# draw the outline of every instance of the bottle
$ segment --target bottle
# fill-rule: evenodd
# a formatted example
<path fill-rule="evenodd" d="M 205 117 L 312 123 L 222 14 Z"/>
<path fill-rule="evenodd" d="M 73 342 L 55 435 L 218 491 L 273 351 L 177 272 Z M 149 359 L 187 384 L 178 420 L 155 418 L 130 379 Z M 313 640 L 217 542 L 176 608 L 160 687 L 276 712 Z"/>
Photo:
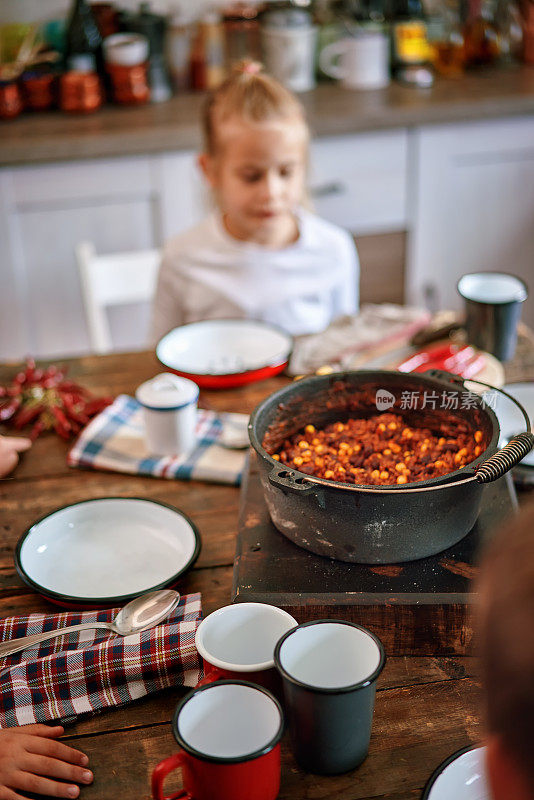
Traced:
<path fill-rule="evenodd" d="M 204 39 L 201 25 L 197 24 L 193 33 L 191 46 L 190 59 L 190 82 L 191 88 L 195 91 L 202 91 L 206 90 L 206 71 L 205 56 Z"/>
<path fill-rule="evenodd" d="M 167 30 L 167 20 L 166 16 L 152 12 L 149 2 L 141 2 L 137 13 L 121 11 L 119 15 L 121 26 L 124 30 L 136 32 L 146 37 L 149 43 L 148 80 L 150 91 L 150 103 L 166 102 L 172 95 L 172 89 L 165 59 L 165 42 Z"/>
<path fill-rule="evenodd" d="M 492 7 L 488 0 L 469 0 L 467 17 L 464 28 L 464 42 L 465 62 L 467 66 L 488 65 L 494 63 L 498 58 L 500 53 L 499 34 L 493 19 Z"/>
<path fill-rule="evenodd" d="M 226 46 L 226 67 L 228 71 L 234 63 L 245 59 L 249 59 L 260 62 L 261 58 L 259 15 L 265 10 L 265 4 L 261 2 L 251 2 L 251 0 L 234 0 L 222 8 L 223 23 Z"/>
<path fill-rule="evenodd" d="M 432 58 L 432 65 L 437 73 L 448 78 L 460 78 L 464 73 L 464 63 L 465 59 L 463 25 L 458 4 L 453 0 L 442 0 L 440 7 L 440 15 L 434 18 L 433 22 L 428 25 L 428 35 Z"/>
<path fill-rule="evenodd" d="M 220 16 L 215 12 L 208 12 L 203 16 L 200 26 L 204 52 L 205 86 L 206 90 L 214 90 L 221 84 L 225 76 L 224 30 L 222 25 Z"/>
<path fill-rule="evenodd" d="M 178 11 L 171 17 L 166 44 L 166 56 L 174 88 L 178 92 L 186 91 L 190 85 L 190 66 L 193 26 L 191 18 Z"/>
<path fill-rule="evenodd" d="M 523 25 L 523 43 L 522 58 L 525 63 L 530 64 L 534 64 L 534 0 L 524 0 L 522 7 Z"/>
<path fill-rule="evenodd" d="M 430 87 L 433 83 L 434 77 L 430 65 L 430 50 L 428 42 L 425 17 L 421 0 L 393 0 L 390 13 L 391 27 L 391 58 L 393 77 L 403 83 L 421 87 Z"/>
<path fill-rule="evenodd" d="M 495 23 L 499 34 L 500 60 L 504 62 L 509 62 L 515 60 L 520 60 L 523 49 L 523 22 L 520 10 L 517 3 L 512 0 L 498 0 L 495 15 Z"/>
<path fill-rule="evenodd" d="M 102 38 L 90 7 L 85 0 L 74 0 L 70 15 L 68 19 L 65 34 L 65 58 L 64 62 L 66 71 L 72 71 L 90 72 L 97 71 L 103 73 L 102 46 Z"/>

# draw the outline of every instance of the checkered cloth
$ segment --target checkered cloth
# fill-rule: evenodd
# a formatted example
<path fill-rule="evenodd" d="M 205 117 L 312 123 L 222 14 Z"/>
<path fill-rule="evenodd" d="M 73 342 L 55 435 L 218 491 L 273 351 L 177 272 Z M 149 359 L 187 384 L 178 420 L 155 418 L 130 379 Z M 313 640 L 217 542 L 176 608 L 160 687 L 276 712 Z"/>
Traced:
<path fill-rule="evenodd" d="M 75 717 L 82 714 L 124 704 L 169 686 L 195 686 L 201 674 L 200 659 L 194 643 L 195 633 L 201 618 L 201 599 L 199 593 L 183 596 L 178 606 L 164 623 L 147 631 L 123 637 L 104 630 L 82 631 L 48 641 L 0 659 L 0 728 Z M 92 621 L 111 621 L 119 609 L 108 609 L 103 611 L 69 612 L 52 615 L 37 614 L 0 620 L 0 640 L 4 641 L 69 625 Z"/>
<path fill-rule="evenodd" d="M 68 465 L 79 466 L 166 478 L 173 478 L 239 485 L 244 467 L 247 451 L 227 449 L 217 444 L 222 432 L 223 424 L 227 419 L 242 423 L 248 419 L 245 415 L 213 412 L 199 409 L 197 427 L 197 445 L 189 455 L 178 458 L 171 456 L 153 456 L 148 452 L 144 439 L 144 429 L 142 409 L 137 400 L 126 395 L 119 395 L 114 402 L 90 422 L 83 430 L 68 456 Z"/>

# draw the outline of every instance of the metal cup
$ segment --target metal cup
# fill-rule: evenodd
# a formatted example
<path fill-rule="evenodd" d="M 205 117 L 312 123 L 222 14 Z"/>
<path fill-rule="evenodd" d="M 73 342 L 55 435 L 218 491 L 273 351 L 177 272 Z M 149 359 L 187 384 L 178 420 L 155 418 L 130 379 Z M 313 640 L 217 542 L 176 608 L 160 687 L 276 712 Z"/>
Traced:
<path fill-rule="evenodd" d="M 517 326 L 521 313 L 521 306 L 528 296 L 527 285 L 518 277 L 505 273 L 479 272 L 464 275 L 457 283 L 457 289 L 465 302 L 467 339 L 471 344 L 494 355 L 501 361 L 507 361 L 514 355 L 517 339 Z"/>
<path fill-rule="evenodd" d="M 289 726 L 294 754 L 299 765 L 305 771 L 318 774 L 339 774 L 358 767 L 368 755 L 377 679 L 385 663 L 384 649 L 378 638 L 365 628 L 347 621 L 326 619 L 304 623 L 288 631 L 276 644 L 274 660 L 283 682 L 286 716 Z"/>

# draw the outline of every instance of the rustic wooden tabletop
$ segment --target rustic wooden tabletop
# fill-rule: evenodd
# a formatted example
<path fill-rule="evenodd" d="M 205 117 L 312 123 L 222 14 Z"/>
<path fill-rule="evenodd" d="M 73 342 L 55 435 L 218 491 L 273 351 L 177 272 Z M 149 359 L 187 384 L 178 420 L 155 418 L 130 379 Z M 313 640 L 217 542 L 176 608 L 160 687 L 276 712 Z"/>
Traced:
<path fill-rule="evenodd" d="M 446 756 L 466 745 L 477 743 L 483 734 L 480 711 L 480 687 L 474 659 L 463 657 L 389 657 L 379 681 L 369 757 L 359 769 L 346 775 L 325 778 L 302 773 L 296 766 L 288 745 L 284 740 L 281 799 L 405 800 L 418 798 L 429 775 Z M 230 602 L 240 492 L 234 487 L 70 469 L 66 465 L 67 444 L 50 433 L 37 440 L 11 478 L 0 482 L 0 617 L 36 611 L 52 612 L 55 608 L 22 584 L 14 569 L 13 551 L 20 536 L 35 519 L 60 506 L 89 498 L 110 495 L 145 497 L 171 503 L 184 511 L 197 525 L 202 535 L 202 552 L 193 570 L 182 579 L 178 587 L 181 592 L 201 591 L 204 615 Z M 88 754 L 95 777 L 93 786 L 82 789 L 81 797 L 90 800 L 145 799 L 150 797 L 150 775 L 155 765 L 176 750 L 169 723 L 175 705 L 184 690 L 168 690 L 120 709 L 83 719 L 67 729 L 65 739 Z M 70 376 L 98 394 L 128 393 L 162 369 L 151 352 L 71 359 L 68 363 Z M 241 389 L 201 393 L 199 405 L 222 410 L 250 412 L 259 401 L 286 382 L 286 378 L 276 378 Z M 0 365 L 0 384 L 12 379 L 16 366 Z M 521 379 L 534 378 L 534 363 L 530 372 L 521 369 Z M 511 365 L 510 379 L 518 379 L 517 368 Z"/>

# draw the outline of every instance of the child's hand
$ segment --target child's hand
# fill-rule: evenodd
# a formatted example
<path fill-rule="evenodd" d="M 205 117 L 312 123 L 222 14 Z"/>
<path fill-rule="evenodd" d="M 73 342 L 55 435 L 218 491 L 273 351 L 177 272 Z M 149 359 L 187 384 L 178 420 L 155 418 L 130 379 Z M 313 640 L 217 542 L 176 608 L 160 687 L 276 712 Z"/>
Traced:
<path fill-rule="evenodd" d="M 62 726 L 49 727 L 41 724 L 36 724 L 0 730 L 0 800 L 22 800 L 26 796 L 19 792 L 28 792 L 64 798 L 77 798 L 81 789 L 73 783 L 90 784 L 93 779 L 92 773 L 87 769 L 88 757 L 81 752 L 55 740 L 64 733 Z"/>
<path fill-rule="evenodd" d="M 30 448 L 32 443 L 30 439 L 22 437 L 18 437 L 0 436 L 0 478 L 9 474 L 17 465 L 19 458 L 18 454 Z"/>

